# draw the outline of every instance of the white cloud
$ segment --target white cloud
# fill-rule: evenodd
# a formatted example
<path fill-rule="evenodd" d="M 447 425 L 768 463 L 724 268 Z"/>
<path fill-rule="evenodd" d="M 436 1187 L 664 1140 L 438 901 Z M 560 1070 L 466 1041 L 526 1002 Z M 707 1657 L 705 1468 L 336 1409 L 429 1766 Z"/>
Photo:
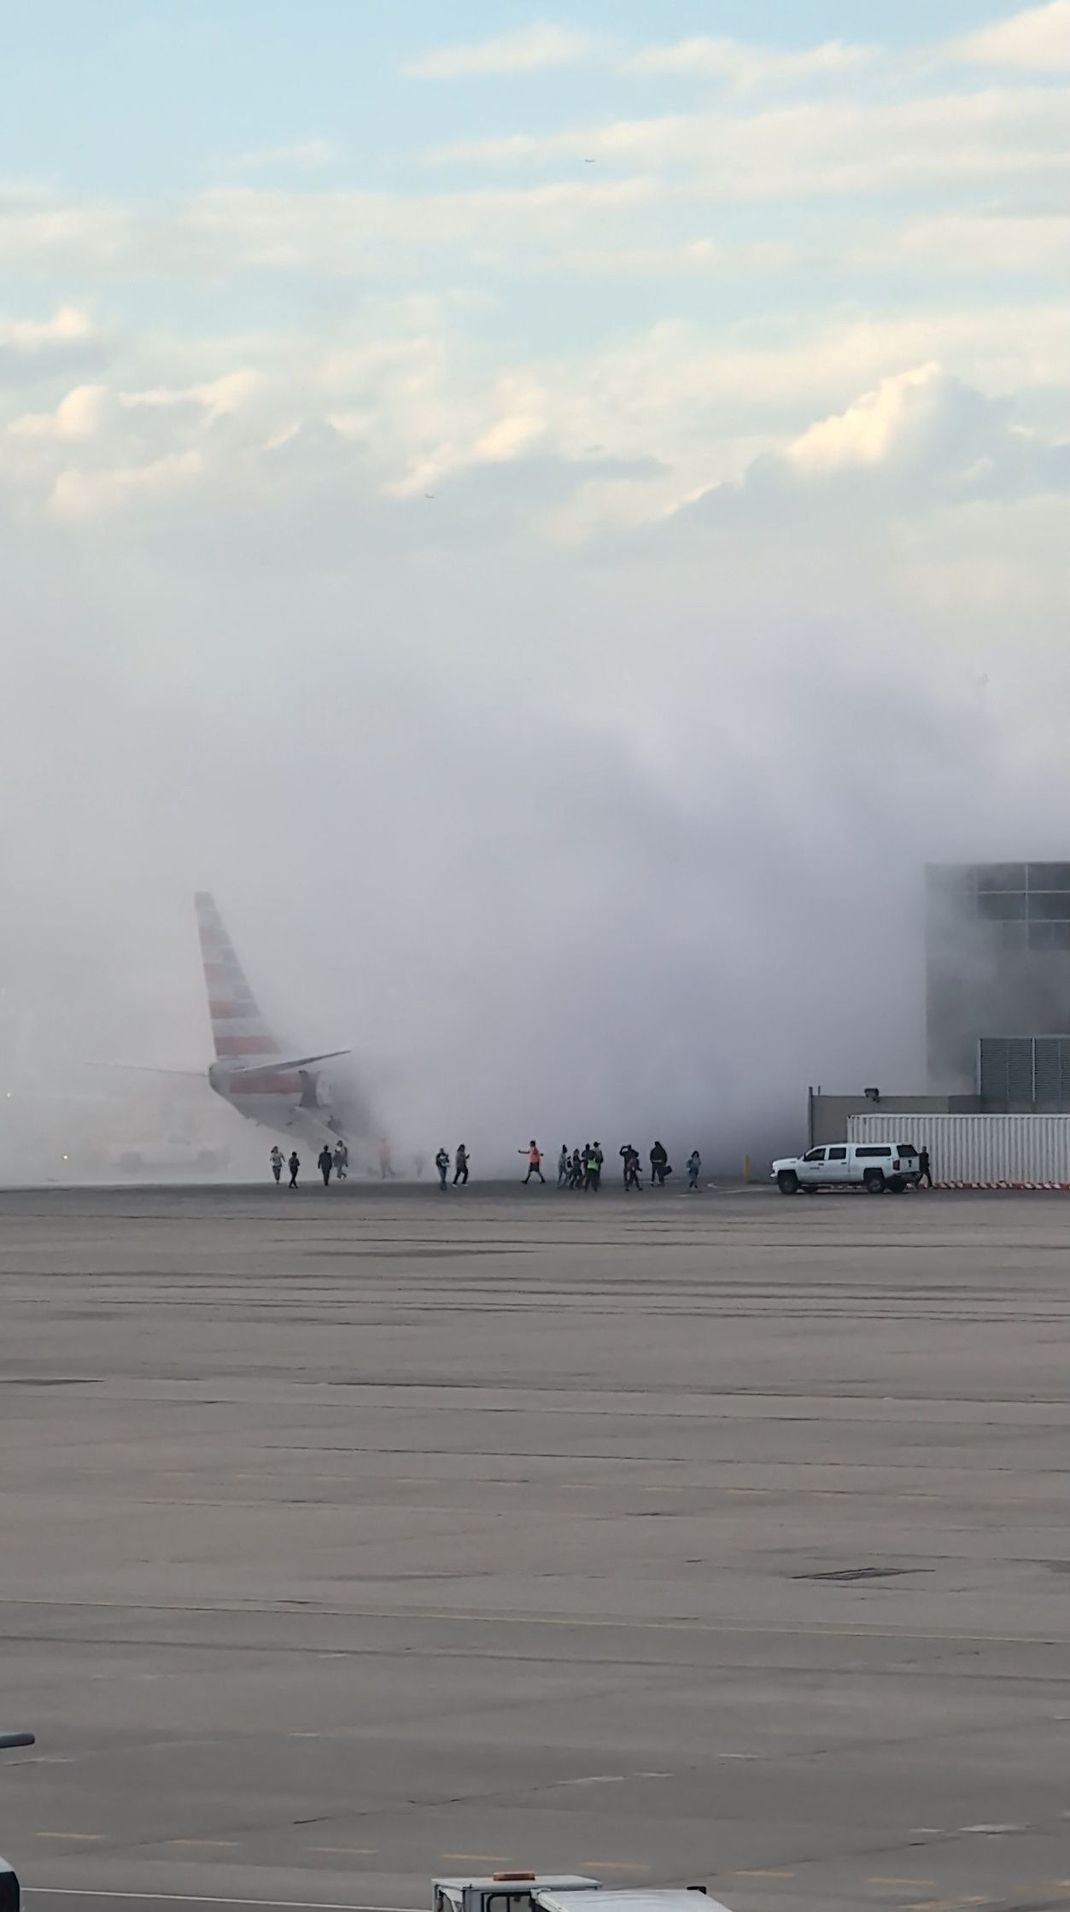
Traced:
<path fill-rule="evenodd" d="M 335 156 L 334 148 L 321 138 L 250 152 L 238 156 L 232 163 L 238 170 L 253 171 L 281 167 L 307 171 L 318 170 L 332 163 Z"/>
<path fill-rule="evenodd" d="M 546 419 L 537 413 L 520 412 L 502 417 L 478 439 L 474 449 L 476 458 L 481 462 L 498 463 L 514 460 L 529 452 L 546 431 Z"/>
<path fill-rule="evenodd" d="M 1070 0 L 1050 0 L 1049 4 L 1032 7 L 979 30 L 961 41 L 954 50 L 962 57 L 979 63 L 1040 72 L 1070 71 Z"/>
<path fill-rule="evenodd" d="M 792 481 L 818 487 L 815 497 L 831 486 L 839 510 L 845 498 L 848 511 L 886 512 L 926 522 L 936 507 L 964 508 L 980 503 L 1066 495 L 1070 490 L 1070 443 L 1016 424 L 1010 400 L 990 397 L 949 373 L 935 362 L 889 377 L 838 413 L 814 424 L 791 443 L 783 457 L 755 470 L 755 494 L 759 504 L 770 480 L 786 473 Z"/>
<path fill-rule="evenodd" d="M 590 56 L 594 43 L 591 35 L 543 21 L 481 42 L 442 46 L 405 65 L 404 72 L 411 78 L 441 80 L 468 77 L 531 73 L 575 64 Z"/>
<path fill-rule="evenodd" d="M 497 165 L 508 159 L 544 164 L 586 156 L 660 176 L 680 174 L 680 192 L 725 202 L 774 197 L 932 189 L 936 177 L 942 185 L 1025 176 L 1070 176 L 1070 89 L 1018 87 L 924 97 L 877 104 L 840 100 L 779 108 L 745 115 L 722 112 L 615 121 L 528 140 L 466 142 L 438 155 Z"/>
<path fill-rule="evenodd" d="M 21 352 L 33 353 L 57 344 L 61 345 L 88 339 L 92 329 L 88 314 L 81 308 L 68 305 L 58 309 L 51 319 L 40 321 L 16 321 L 0 322 L 0 347 L 9 347 Z"/>
<path fill-rule="evenodd" d="M 638 74 L 675 75 L 717 79 L 742 90 L 765 83 L 789 83 L 853 72 L 875 57 L 875 49 L 836 40 L 808 48 L 790 50 L 764 47 L 728 38 L 697 36 L 672 43 L 645 47 L 624 61 L 623 71 Z"/>
<path fill-rule="evenodd" d="M 162 512 L 196 485 L 251 510 L 320 494 L 411 501 L 430 489 L 462 516 L 481 482 L 489 510 L 526 510 L 529 534 L 582 542 L 601 528 L 664 518 L 715 484 L 738 483 L 757 458 L 781 457 L 785 469 L 811 480 L 853 471 L 906 469 L 912 444 L 922 467 L 938 440 L 965 446 L 971 417 L 961 390 L 1043 392 L 1046 419 L 1059 392 L 1070 424 L 1070 310 L 1033 303 L 990 312 L 977 308 L 845 325 L 765 325 L 764 334 L 667 322 L 608 344 L 526 360 L 477 348 L 445 314 L 415 313 L 420 329 L 345 339 L 328 326 L 320 340 L 301 334 L 236 343 L 156 337 L 114 368 L 109 385 L 76 386 L 50 411 L 11 410 L 0 467 L 5 492 L 26 512 L 85 518 L 155 501 Z M 1012 467 L 1003 424 L 992 426 L 1003 471 Z M 1017 445 L 1016 483 L 1039 472 Z M 978 460 L 989 456 L 983 418 L 976 426 Z M 187 375 L 166 381 L 152 373 L 169 365 Z M 494 500 L 492 471 L 509 488 Z M 953 365 L 957 381 L 935 368 Z"/>
<path fill-rule="evenodd" d="M 67 394 L 53 412 L 22 414 L 11 423 L 10 430 L 15 436 L 27 439 L 79 440 L 94 437 L 100 428 L 109 406 L 109 395 L 106 387 L 98 384 L 77 387 Z"/>
<path fill-rule="evenodd" d="M 58 266 L 69 272 L 105 271 L 117 265 L 126 267 L 138 257 L 139 225 L 129 208 L 118 203 L 65 201 L 55 195 L 43 194 L 22 200 L 0 199 L 0 262 L 35 275 L 50 272 Z"/>
<path fill-rule="evenodd" d="M 120 394 L 120 404 L 127 410 L 145 409 L 158 410 L 193 404 L 202 408 L 210 419 L 226 416 L 244 407 L 263 387 L 265 381 L 262 373 L 252 368 L 245 368 L 219 377 L 205 383 L 182 387 L 158 387 Z"/>
<path fill-rule="evenodd" d="M 937 217 L 917 222 L 898 233 L 893 250 L 900 259 L 936 270 L 1065 275 L 1070 268 L 1070 216 L 1053 215 L 1021 216 L 975 214 Z M 878 255 L 874 250 L 869 256 L 872 264 Z M 888 247 L 883 248 L 883 256 L 887 261 Z"/>
<path fill-rule="evenodd" d="M 939 365 L 931 363 L 887 379 L 874 391 L 864 394 L 844 412 L 814 424 L 788 447 L 787 461 L 800 472 L 818 474 L 882 465 L 894 454 L 902 454 L 908 442 L 924 441 L 946 398 L 947 382 Z"/>
<path fill-rule="evenodd" d="M 758 242 L 748 245 L 727 246 L 709 239 L 698 238 L 676 246 L 610 244 L 590 245 L 560 254 L 555 262 L 571 272 L 579 274 L 644 278 L 651 275 L 712 276 L 728 278 L 736 276 L 785 272 L 805 262 L 805 255 L 798 246 L 779 242 Z"/>
<path fill-rule="evenodd" d="M 85 469 L 70 467 L 60 472 L 53 485 L 48 507 L 55 517 L 69 521 L 88 519 L 141 499 L 159 499 L 191 485 L 202 474 L 203 460 L 197 452 L 191 450 L 161 458 L 140 466 Z"/>

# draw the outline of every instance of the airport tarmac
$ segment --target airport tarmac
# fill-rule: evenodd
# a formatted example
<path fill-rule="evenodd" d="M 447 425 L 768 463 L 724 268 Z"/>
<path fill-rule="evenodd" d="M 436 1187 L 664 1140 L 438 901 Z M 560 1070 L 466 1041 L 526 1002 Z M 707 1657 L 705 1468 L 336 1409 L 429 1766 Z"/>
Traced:
<path fill-rule="evenodd" d="M 0 1848 L 21 1872 L 31 1912 L 120 1912 L 178 1904 L 402 1908 L 427 1904 L 431 1875 L 527 1866 L 594 1873 L 620 1886 L 702 1881 L 735 1912 L 828 1912 L 828 1908 L 1034 1908 L 1070 1904 L 1070 1200 L 1064 1196 L 824 1196 L 810 1203 L 763 1192 L 586 1199 L 542 1190 L 346 1188 L 0 1194 L 3 1695 L 0 1727 L 39 1735 L 0 1770 Z"/>

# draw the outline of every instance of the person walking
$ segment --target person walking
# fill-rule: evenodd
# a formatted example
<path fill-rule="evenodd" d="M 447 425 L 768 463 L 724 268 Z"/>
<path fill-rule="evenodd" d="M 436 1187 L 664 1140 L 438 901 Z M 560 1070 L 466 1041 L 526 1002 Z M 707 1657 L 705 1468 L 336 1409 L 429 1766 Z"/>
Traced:
<path fill-rule="evenodd" d="M 917 1184 L 919 1188 L 924 1184 L 928 1190 L 932 1190 L 934 1185 L 932 1175 L 930 1154 L 927 1148 L 923 1147 L 919 1153 L 919 1172 Z"/>
<path fill-rule="evenodd" d="M 317 1164 L 320 1170 L 325 1188 L 329 1185 L 334 1165 L 334 1158 L 329 1144 L 325 1143 L 317 1159 Z"/>
<path fill-rule="evenodd" d="M 290 1174 L 289 1188 L 298 1189 L 298 1177 L 301 1164 L 295 1148 L 291 1153 L 287 1163 Z"/>
<path fill-rule="evenodd" d="M 588 1144 L 586 1150 L 584 1192 L 599 1192 L 601 1168 L 600 1153 L 597 1144 Z"/>
<path fill-rule="evenodd" d="M 700 1152 L 696 1149 L 691 1154 L 687 1161 L 688 1191 L 697 1191 L 699 1186 L 699 1179 L 702 1166 Z"/>
<path fill-rule="evenodd" d="M 557 1186 L 559 1190 L 568 1184 L 570 1177 L 570 1158 L 567 1145 L 562 1145 L 558 1159 Z"/>
<path fill-rule="evenodd" d="M 349 1162 L 349 1154 L 348 1149 L 344 1142 L 339 1140 L 335 1147 L 333 1156 L 335 1176 L 336 1180 L 340 1182 L 346 1180 Z"/>
<path fill-rule="evenodd" d="M 518 1152 L 523 1155 L 527 1154 L 528 1170 L 523 1183 L 526 1187 L 533 1175 L 538 1177 L 541 1184 L 545 1186 L 545 1179 L 542 1173 L 541 1166 L 542 1155 L 537 1143 L 533 1137 L 526 1151 L 522 1148 Z"/>
<path fill-rule="evenodd" d="M 276 1185 L 280 1184 L 284 1161 L 283 1154 L 276 1143 L 270 1151 L 269 1159 L 272 1172 Z"/>
<path fill-rule="evenodd" d="M 659 1187 L 663 1188 L 668 1170 L 668 1157 L 666 1149 L 660 1141 L 656 1140 L 651 1149 L 649 1157 L 651 1168 L 651 1177 L 652 1183 L 656 1182 Z"/>
<path fill-rule="evenodd" d="M 570 1162 L 570 1170 L 569 1187 L 573 1190 L 581 1189 L 584 1183 L 585 1167 L 585 1151 L 581 1152 L 578 1148 L 573 1151 Z"/>
<path fill-rule="evenodd" d="M 640 1179 L 640 1158 L 637 1150 L 634 1145 L 628 1144 L 621 1151 L 624 1161 L 624 1187 L 626 1192 L 630 1192 L 633 1188 L 641 1193 L 642 1185 Z"/>
<path fill-rule="evenodd" d="M 467 1147 L 463 1143 L 457 1147 L 454 1160 L 455 1164 L 455 1170 L 453 1178 L 453 1185 L 467 1185 L 469 1177 L 469 1163 Z"/>
<path fill-rule="evenodd" d="M 444 1147 L 440 1147 L 435 1157 L 435 1165 L 439 1175 L 440 1188 L 444 1193 L 447 1189 L 447 1178 L 450 1166 L 450 1156 Z"/>

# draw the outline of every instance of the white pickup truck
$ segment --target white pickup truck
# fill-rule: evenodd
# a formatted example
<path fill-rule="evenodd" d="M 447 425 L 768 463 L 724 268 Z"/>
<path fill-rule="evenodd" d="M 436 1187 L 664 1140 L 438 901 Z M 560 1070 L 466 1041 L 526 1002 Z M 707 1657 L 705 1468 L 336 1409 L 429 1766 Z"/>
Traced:
<path fill-rule="evenodd" d="M 899 1194 L 920 1180 L 921 1166 L 918 1150 L 909 1142 L 890 1143 L 844 1143 L 815 1147 L 798 1157 L 781 1159 L 772 1163 L 772 1177 L 783 1195 L 814 1194 L 822 1187 L 860 1187 L 870 1194 L 889 1192 Z"/>

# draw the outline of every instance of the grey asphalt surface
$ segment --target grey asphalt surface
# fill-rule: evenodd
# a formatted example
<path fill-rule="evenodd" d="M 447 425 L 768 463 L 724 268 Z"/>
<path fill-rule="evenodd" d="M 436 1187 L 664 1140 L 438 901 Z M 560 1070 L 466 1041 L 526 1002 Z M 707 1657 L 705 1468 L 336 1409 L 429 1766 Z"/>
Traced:
<path fill-rule="evenodd" d="M 36 1730 L 37 1748 L 5 1756 L 0 1774 L 0 1844 L 42 1912 L 241 1900 L 276 1906 L 406 1907 L 427 1904 L 431 1874 L 523 1866 L 595 1872 L 616 1884 L 705 1882 L 737 1912 L 873 1907 L 1038 1907 L 1070 1904 L 1070 1403 L 1070 1202 L 1066 1197 L 834 1196 L 790 1203 L 764 1192 L 588 1199 L 543 1190 L 342 1189 L 0 1193 L 2 1728 Z"/>

